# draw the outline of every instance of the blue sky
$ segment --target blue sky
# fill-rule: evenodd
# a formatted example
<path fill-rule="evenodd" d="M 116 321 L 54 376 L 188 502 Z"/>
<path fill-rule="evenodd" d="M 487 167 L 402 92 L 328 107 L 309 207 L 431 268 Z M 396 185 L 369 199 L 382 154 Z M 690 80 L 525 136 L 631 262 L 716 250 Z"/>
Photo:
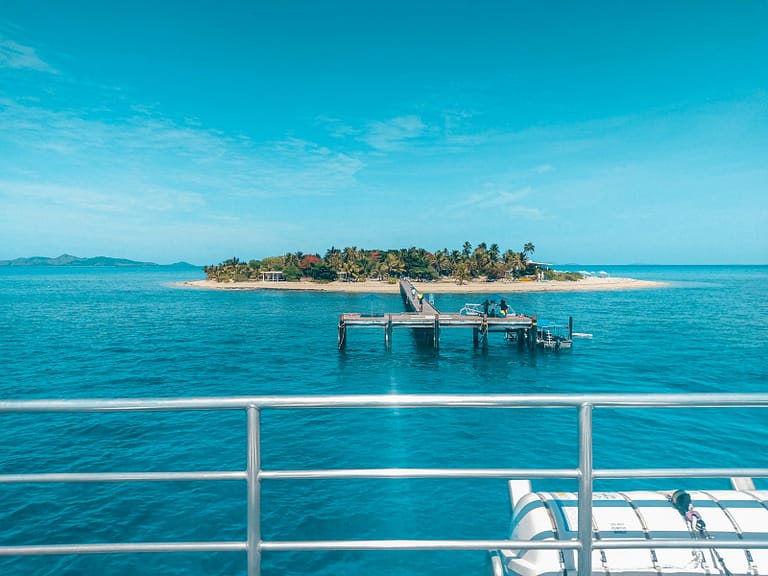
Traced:
<path fill-rule="evenodd" d="M 359 1 L 74 1 L 4 0 L 0 5 L 0 259 L 39 255 L 112 256 L 159 262 L 215 263 L 234 256 L 247 259 L 298 251 L 312 253 L 335 247 L 459 249 L 464 241 L 496 243 L 504 249 L 535 243 L 536 258 L 556 263 L 607 264 L 638 263 L 768 263 L 768 1 L 687 2 Z"/>

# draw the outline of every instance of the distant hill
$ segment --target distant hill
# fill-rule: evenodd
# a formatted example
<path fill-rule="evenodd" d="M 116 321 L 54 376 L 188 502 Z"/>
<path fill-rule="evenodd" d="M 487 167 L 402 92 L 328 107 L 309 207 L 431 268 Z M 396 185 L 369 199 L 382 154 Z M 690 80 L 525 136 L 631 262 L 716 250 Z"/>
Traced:
<path fill-rule="evenodd" d="M 17 258 L 13 260 L 0 260 L 0 266 L 68 266 L 91 267 L 150 267 L 159 266 L 157 263 L 136 261 L 122 258 L 116 258 L 101 256 L 85 258 L 64 254 L 54 258 L 37 256 L 26 258 Z M 172 263 L 172 266 L 184 266 L 195 267 L 185 262 Z"/>

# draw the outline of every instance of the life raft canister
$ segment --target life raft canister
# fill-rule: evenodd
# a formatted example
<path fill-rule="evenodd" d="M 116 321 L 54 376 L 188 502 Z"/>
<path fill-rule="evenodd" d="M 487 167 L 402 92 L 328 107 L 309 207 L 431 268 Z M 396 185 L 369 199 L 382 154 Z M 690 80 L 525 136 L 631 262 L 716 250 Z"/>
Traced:
<path fill-rule="evenodd" d="M 711 548 L 606 549 L 593 551 L 592 564 L 594 576 L 629 574 L 633 576 L 656 576 L 662 575 L 692 576 L 717 574 L 721 558 L 732 574 L 768 574 L 768 549 L 716 549 L 717 541 L 752 540 L 768 540 L 768 491 L 752 490 L 715 490 L 672 493 L 648 491 L 616 492 L 597 492 L 593 494 L 593 536 L 595 540 L 624 539 L 642 540 L 699 539 L 700 535 L 690 530 L 685 515 L 693 502 L 697 513 L 706 523 Z M 578 494 L 558 492 L 525 493 L 515 504 L 510 531 L 510 540 L 570 540 L 578 537 Z M 573 550 L 501 550 L 499 554 L 507 574 L 526 576 L 576 576 L 578 553 Z"/>

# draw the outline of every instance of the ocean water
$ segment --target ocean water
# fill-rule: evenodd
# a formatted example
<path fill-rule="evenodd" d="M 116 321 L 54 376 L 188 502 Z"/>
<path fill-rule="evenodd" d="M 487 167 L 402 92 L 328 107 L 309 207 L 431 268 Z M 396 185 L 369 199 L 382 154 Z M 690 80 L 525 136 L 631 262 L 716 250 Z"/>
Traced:
<path fill-rule="evenodd" d="M 472 347 L 471 331 L 443 330 L 439 352 L 422 346 L 406 331 L 395 331 L 392 350 L 386 352 L 381 331 L 349 329 L 347 350 L 338 352 L 336 328 L 339 313 L 401 311 L 399 296 L 198 290 L 175 283 L 203 277 L 200 271 L 170 268 L 138 269 L 0 268 L 0 399 L 223 396 L 274 394 L 499 393 L 615 393 L 766 392 L 768 380 L 768 267 L 627 267 L 603 267 L 610 275 L 667 281 L 665 288 L 615 292 L 504 294 L 513 310 L 561 322 L 573 315 L 575 331 L 593 334 L 593 339 L 576 339 L 572 351 L 531 353 L 492 335 L 487 350 Z M 385 411 L 355 410 L 264 411 L 262 464 L 266 469 L 400 467 L 575 467 L 576 415 L 570 411 L 445 409 Z M 84 484 L 0 484 L 0 545 L 107 542 L 245 540 L 245 485 L 240 482 Z M 261 529 L 266 540 L 404 538 L 506 538 L 510 509 L 504 480 L 421 480 L 264 481 Z M 102 414 L 0 414 L 0 473 L 136 471 L 243 470 L 246 464 L 244 413 L 189 412 Z M 768 467 L 768 413 L 758 410 L 625 410 L 596 410 L 594 447 L 596 467 Z M 265 553 L 262 574 L 329 575 L 483 574 L 484 552 L 330 552 L 326 553 Z M 216 575 L 245 574 L 245 556 L 240 552 L 26 557 L 0 557 L 0 575 L 92 575 L 111 574 Z M 725 480 L 625 480 L 597 483 L 596 489 L 726 488 Z M 482 296 L 436 295 L 437 308 L 450 312 Z M 533 488 L 574 490 L 572 483 L 536 482 Z"/>

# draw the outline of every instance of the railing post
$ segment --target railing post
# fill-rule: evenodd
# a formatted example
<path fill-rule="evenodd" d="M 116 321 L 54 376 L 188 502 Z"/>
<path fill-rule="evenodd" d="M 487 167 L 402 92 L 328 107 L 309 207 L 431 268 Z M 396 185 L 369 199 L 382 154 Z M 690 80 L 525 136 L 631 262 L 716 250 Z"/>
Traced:
<path fill-rule="evenodd" d="M 578 536 L 581 546 L 578 557 L 578 567 L 577 572 L 578 576 L 591 576 L 592 568 L 592 501 L 593 479 L 592 442 L 592 405 L 585 402 L 579 406 L 578 420 L 579 438 L 579 488 L 578 511 Z"/>
<path fill-rule="evenodd" d="M 261 530 L 260 526 L 261 514 L 260 469 L 260 416 L 259 409 L 254 406 L 249 406 L 247 410 L 248 453 L 247 460 L 247 553 L 247 576 L 260 576 L 261 556 Z"/>

